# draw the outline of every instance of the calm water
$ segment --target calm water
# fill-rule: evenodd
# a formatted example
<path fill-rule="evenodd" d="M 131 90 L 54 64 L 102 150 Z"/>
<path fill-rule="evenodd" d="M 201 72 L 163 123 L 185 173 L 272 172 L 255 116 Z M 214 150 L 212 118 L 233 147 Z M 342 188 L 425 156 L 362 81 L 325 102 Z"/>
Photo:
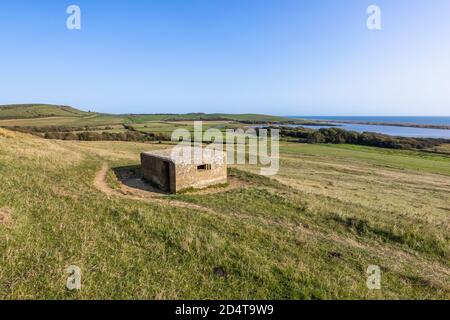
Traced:
<path fill-rule="evenodd" d="M 304 116 L 293 116 L 292 118 L 312 119 L 321 120 L 336 120 L 336 122 L 343 121 L 373 122 L 394 123 L 407 123 L 418 124 L 425 125 L 423 124 L 434 125 L 450 125 L 450 116 L 434 117 L 421 117 L 391 116 Z"/>
<path fill-rule="evenodd" d="M 443 138 L 450 139 L 450 130 L 436 129 L 418 128 L 394 126 L 376 125 L 353 124 L 343 123 L 339 123 L 339 120 L 344 121 L 382 122 L 389 123 L 411 123 L 425 125 L 423 124 L 436 125 L 450 125 L 450 117 L 295 117 L 297 118 L 321 120 L 336 120 L 333 124 L 337 125 L 341 128 L 347 130 L 361 132 L 373 132 L 395 136 L 410 137 L 433 138 Z M 305 127 L 314 129 L 329 128 L 330 126 L 325 125 L 323 126 L 303 126 Z"/>

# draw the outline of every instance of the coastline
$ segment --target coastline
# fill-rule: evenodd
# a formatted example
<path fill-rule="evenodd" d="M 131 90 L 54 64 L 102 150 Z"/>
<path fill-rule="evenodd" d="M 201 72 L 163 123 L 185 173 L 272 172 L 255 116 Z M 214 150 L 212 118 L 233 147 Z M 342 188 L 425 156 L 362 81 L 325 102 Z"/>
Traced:
<path fill-rule="evenodd" d="M 317 122 L 320 122 L 328 125 L 330 123 L 335 125 L 340 123 L 345 124 L 350 124 L 373 125 L 381 125 L 386 126 L 405 127 L 416 128 L 429 129 L 433 129 L 450 130 L 450 126 L 448 125 L 433 125 L 408 123 L 404 123 L 382 122 L 375 122 L 363 121 L 341 120 L 317 120 Z"/>

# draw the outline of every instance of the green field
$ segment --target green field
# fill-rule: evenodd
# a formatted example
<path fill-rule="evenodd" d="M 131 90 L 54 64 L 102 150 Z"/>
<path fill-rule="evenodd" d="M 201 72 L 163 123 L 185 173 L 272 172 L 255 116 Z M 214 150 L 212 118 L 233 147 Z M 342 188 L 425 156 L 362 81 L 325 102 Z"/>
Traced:
<path fill-rule="evenodd" d="M 289 120 L 285 118 L 267 115 L 245 114 L 238 115 L 228 114 L 205 114 L 201 113 L 179 114 L 159 114 L 137 115 L 118 115 L 89 112 L 80 111 L 71 107 L 50 105 L 0 105 L 0 127 L 25 126 L 47 127 L 52 126 L 74 127 L 89 126 L 102 126 L 106 125 L 127 123 L 132 124 L 152 123 L 164 121 L 174 121 L 178 122 L 198 120 L 211 121 L 263 121 L 261 122 L 271 121 L 276 122 Z"/>
<path fill-rule="evenodd" d="M 210 121 L 221 120 L 244 121 L 271 121 L 275 122 L 282 121 L 286 121 L 287 118 L 268 115 L 252 114 L 213 114 L 193 113 L 188 114 L 161 114 L 139 115 L 134 115 L 130 118 L 132 122 L 162 121 L 185 121 L 201 120 Z"/>
<path fill-rule="evenodd" d="M 194 125 L 194 121 L 182 121 L 176 122 L 167 121 L 163 122 L 147 122 L 139 124 L 133 124 L 132 126 L 137 130 L 143 132 L 161 133 L 170 134 L 177 129 L 183 129 L 187 130 L 192 133 L 195 129 Z M 203 121 L 201 126 L 203 132 L 209 129 L 219 129 L 222 133 L 227 129 L 244 129 L 245 125 L 235 121 Z"/>
<path fill-rule="evenodd" d="M 351 145 L 304 145 L 301 149 L 295 144 L 282 144 L 280 151 L 289 154 L 293 154 L 318 155 L 331 156 L 342 161 L 349 162 L 359 162 L 364 161 L 368 163 L 373 164 L 375 168 L 379 166 L 396 168 L 400 170 L 405 169 L 410 169 L 427 172 L 446 174 L 450 175 L 449 157 L 444 155 L 426 153 L 418 151 L 397 150 Z"/>
<path fill-rule="evenodd" d="M 450 226 L 450 158 L 438 155 L 346 145 L 338 146 L 282 143 L 280 173 L 271 179 L 258 175 L 258 168 L 250 165 L 230 168 L 231 183 L 229 187 L 171 196 L 139 197 L 124 193 L 106 193 L 97 186 L 100 169 L 106 164 L 111 168 L 139 165 L 139 152 L 168 147 L 163 144 L 147 144 L 127 142 L 91 142 L 48 140 L 0 129 L 0 299 L 8 299 L 240 299 L 450 299 Z M 75 292 L 66 290 L 66 267 L 76 265 L 82 269 L 82 290 Z M 379 265 L 382 271 L 382 289 L 373 291 L 366 287 L 366 270 L 369 265 Z M 110 169 L 105 182 L 112 190 L 121 184 Z M 224 278 L 214 275 L 214 267 L 222 267 L 228 275 Z"/>

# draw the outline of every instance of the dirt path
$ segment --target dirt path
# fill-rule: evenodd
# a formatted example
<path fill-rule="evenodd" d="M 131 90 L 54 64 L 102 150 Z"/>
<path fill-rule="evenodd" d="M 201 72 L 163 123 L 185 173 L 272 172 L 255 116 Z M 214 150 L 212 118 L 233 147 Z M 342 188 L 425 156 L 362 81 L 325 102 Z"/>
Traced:
<path fill-rule="evenodd" d="M 107 173 L 109 169 L 107 163 L 103 163 L 100 170 L 97 173 L 94 179 L 94 186 L 100 191 L 110 196 L 113 195 L 121 195 L 116 191 L 109 187 L 107 183 L 106 184 L 106 179 Z"/>
<path fill-rule="evenodd" d="M 136 200 L 141 201 L 148 203 L 157 203 L 163 205 L 181 208 L 185 208 L 197 210 L 210 213 L 214 212 L 211 209 L 194 204 L 189 203 L 175 200 L 163 199 L 160 194 L 154 194 L 148 191 L 148 194 L 138 193 L 134 194 L 130 187 L 123 186 L 120 191 L 112 189 L 107 183 L 106 179 L 109 168 L 107 163 L 103 163 L 100 169 L 95 176 L 93 184 L 95 188 L 109 196 L 113 196 L 120 197 L 126 199 Z"/>

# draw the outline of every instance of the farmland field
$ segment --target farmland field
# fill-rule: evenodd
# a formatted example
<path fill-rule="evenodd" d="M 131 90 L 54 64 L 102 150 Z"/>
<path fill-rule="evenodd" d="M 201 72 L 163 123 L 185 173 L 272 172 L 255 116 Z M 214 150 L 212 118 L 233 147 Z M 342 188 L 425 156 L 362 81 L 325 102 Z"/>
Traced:
<path fill-rule="evenodd" d="M 192 132 L 194 129 L 194 120 L 204 121 L 203 127 L 203 131 L 213 128 L 223 131 L 228 128 L 233 129 L 242 128 L 245 126 L 239 121 L 292 121 L 286 118 L 264 115 L 255 115 L 251 114 L 243 115 L 213 114 L 200 114 L 196 113 L 186 114 L 160 114 L 138 115 L 124 115 L 104 114 L 92 112 L 85 112 L 70 107 L 66 107 L 49 105 L 13 105 L 9 106 L 0 106 L 0 127 L 9 128 L 17 127 L 24 128 L 28 127 L 39 128 L 41 133 L 48 131 L 48 132 L 59 131 L 63 128 L 73 128 L 73 133 L 79 133 L 87 130 L 99 133 L 105 132 L 110 133 L 123 133 L 131 129 L 145 134 L 147 133 L 169 135 L 177 128 L 182 128 Z"/>

